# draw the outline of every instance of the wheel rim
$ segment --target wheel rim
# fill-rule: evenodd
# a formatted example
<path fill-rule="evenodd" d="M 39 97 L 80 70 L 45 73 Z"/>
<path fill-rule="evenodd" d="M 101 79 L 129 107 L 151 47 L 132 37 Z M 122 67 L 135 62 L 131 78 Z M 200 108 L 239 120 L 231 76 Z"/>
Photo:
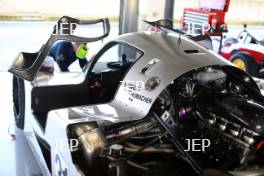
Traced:
<path fill-rule="evenodd" d="M 233 61 L 234 65 L 235 65 L 239 68 L 245 71 L 246 71 L 246 63 L 241 59 L 237 59 Z"/>

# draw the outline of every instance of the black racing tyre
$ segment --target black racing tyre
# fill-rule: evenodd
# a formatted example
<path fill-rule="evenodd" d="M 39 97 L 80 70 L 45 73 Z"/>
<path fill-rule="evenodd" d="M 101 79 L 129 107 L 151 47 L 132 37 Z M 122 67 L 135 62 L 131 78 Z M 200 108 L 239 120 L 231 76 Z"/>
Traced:
<path fill-rule="evenodd" d="M 239 52 L 235 53 L 231 58 L 230 61 L 234 64 L 239 68 L 249 73 L 249 74 L 253 76 L 257 76 L 258 72 L 258 67 L 259 69 L 258 65 L 252 56 L 245 52 Z"/>
<path fill-rule="evenodd" d="M 24 127 L 25 109 L 25 91 L 24 80 L 20 78 L 16 77 L 18 76 L 13 76 L 13 109 L 16 126 L 21 129 L 25 128 Z"/>

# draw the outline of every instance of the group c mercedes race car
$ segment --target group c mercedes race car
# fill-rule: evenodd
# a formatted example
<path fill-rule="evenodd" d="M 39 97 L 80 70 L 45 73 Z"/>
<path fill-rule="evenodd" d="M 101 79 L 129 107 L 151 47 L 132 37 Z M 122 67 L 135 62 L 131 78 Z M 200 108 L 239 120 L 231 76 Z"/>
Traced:
<path fill-rule="evenodd" d="M 264 174 L 264 99 L 258 86 L 249 74 L 234 66 L 225 59 L 197 43 L 194 39 L 176 32 L 142 32 L 130 33 L 122 35 L 104 45 L 90 60 L 85 71 L 78 74 L 56 72 L 52 74 L 40 71 L 41 66 L 52 44 L 59 40 L 65 40 L 77 42 L 92 42 L 100 40 L 108 36 L 110 28 L 108 19 L 91 20 L 85 21 L 63 16 L 58 22 L 73 22 L 77 24 L 102 24 L 104 32 L 101 36 L 92 38 L 77 37 L 73 34 L 63 35 L 59 33 L 51 36 L 46 44 L 36 53 L 20 53 L 9 70 L 13 75 L 13 94 L 15 121 L 18 128 L 26 137 L 30 147 L 41 169 L 41 175 L 67 176 L 148 176 L 171 175 L 188 176 L 260 176 Z M 28 175 L 36 174 L 31 172 L 30 166 L 25 167 Z M 25 166 L 27 162 L 19 162 L 20 167 Z M 64 141 L 62 148 L 60 141 Z"/>

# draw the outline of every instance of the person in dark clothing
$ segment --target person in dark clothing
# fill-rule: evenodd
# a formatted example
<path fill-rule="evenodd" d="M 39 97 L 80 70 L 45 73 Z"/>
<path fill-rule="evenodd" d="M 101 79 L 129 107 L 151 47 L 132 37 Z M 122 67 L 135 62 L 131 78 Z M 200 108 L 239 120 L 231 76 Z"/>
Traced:
<path fill-rule="evenodd" d="M 49 55 L 50 56 L 52 56 L 57 63 L 61 71 L 65 72 L 70 70 L 68 68 L 74 61 L 79 60 L 79 64 L 83 71 L 88 62 L 86 58 L 87 51 L 88 49 L 86 45 L 86 43 L 81 43 L 65 41 L 57 41 L 59 42 L 54 43 L 50 50 Z"/>

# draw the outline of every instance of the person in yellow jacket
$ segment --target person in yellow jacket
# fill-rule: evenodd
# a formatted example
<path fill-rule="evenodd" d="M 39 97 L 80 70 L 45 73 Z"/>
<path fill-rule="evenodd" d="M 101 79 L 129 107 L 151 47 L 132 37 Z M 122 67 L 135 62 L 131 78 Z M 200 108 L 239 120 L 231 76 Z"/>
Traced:
<path fill-rule="evenodd" d="M 69 71 L 69 67 L 74 61 L 78 60 L 81 68 L 84 69 L 88 62 L 86 58 L 86 56 L 88 52 L 88 48 L 86 43 L 82 43 L 65 41 L 59 41 L 54 44 L 53 45 L 50 50 L 49 55 L 50 56 L 54 58 L 55 62 L 57 62 L 58 66 L 59 66 L 60 70 L 64 72 Z"/>

